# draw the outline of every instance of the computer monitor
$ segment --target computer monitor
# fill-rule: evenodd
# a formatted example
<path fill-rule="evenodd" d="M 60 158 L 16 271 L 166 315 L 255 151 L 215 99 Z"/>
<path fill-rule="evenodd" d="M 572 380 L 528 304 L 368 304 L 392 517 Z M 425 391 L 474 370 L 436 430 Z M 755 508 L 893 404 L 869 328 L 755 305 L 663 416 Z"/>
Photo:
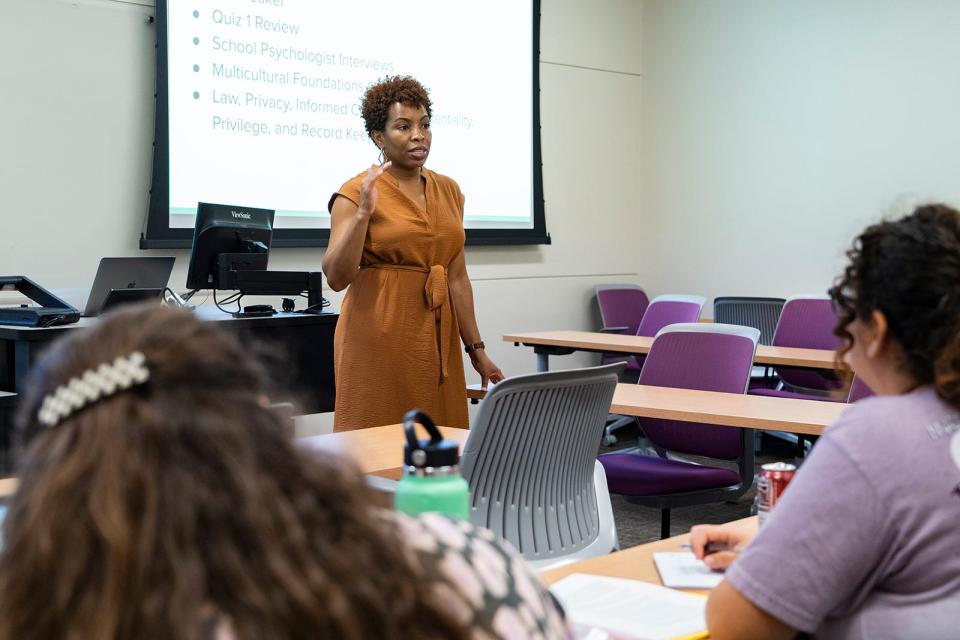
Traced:
<path fill-rule="evenodd" d="M 198 203 L 196 219 L 186 285 L 190 289 L 232 289 L 233 285 L 228 278 L 229 272 L 266 270 L 274 217 L 274 210 L 222 204 Z"/>

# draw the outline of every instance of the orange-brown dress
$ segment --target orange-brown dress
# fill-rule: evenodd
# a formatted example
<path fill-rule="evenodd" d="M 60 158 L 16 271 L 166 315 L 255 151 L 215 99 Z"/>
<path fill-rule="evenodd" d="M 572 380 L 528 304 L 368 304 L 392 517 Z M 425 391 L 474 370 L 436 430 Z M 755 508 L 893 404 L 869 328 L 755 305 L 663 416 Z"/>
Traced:
<path fill-rule="evenodd" d="M 457 318 L 447 285 L 447 268 L 464 247 L 463 212 L 464 197 L 455 181 L 424 168 L 426 211 L 400 191 L 397 180 L 386 171 L 377 181 L 378 202 L 369 222 L 359 272 L 346 292 L 335 334 L 336 399 L 334 425 L 337 432 L 401 422 L 404 413 L 413 407 L 423 409 L 440 425 L 464 428 L 468 426 L 467 400 Z M 364 172 L 346 182 L 330 201 L 330 208 L 338 194 L 358 205 Z"/>

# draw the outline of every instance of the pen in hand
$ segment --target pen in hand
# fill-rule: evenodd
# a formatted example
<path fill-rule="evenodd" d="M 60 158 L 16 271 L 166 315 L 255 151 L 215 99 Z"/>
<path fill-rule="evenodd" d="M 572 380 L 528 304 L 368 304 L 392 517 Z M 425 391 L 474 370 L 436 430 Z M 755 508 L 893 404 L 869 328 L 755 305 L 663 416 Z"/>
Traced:
<path fill-rule="evenodd" d="M 714 571 L 718 571 L 722 572 L 732 564 L 740 551 L 744 548 L 743 546 L 731 545 L 719 542 L 711 542 L 704 545 L 702 557 L 700 559 L 704 565 Z M 692 550 L 692 545 L 688 544 L 684 544 L 683 546 Z"/>
<path fill-rule="evenodd" d="M 704 550 L 704 555 L 706 556 L 715 553 L 729 551 L 729 552 L 738 553 L 743 550 L 743 547 L 737 546 L 731 546 L 720 543 L 710 542 L 705 545 Z M 692 551 L 692 545 L 688 543 L 684 543 L 681 547 Z"/>

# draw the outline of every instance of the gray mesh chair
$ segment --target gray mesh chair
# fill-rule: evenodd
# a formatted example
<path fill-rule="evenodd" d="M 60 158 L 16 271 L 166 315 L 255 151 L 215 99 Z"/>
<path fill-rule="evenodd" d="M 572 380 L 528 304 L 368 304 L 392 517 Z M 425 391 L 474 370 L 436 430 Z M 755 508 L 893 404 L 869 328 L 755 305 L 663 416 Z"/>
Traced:
<path fill-rule="evenodd" d="M 471 522 L 492 530 L 495 535 L 510 542 L 538 570 L 608 553 L 619 547 L 604 471 L 596 459 L 606 419 L 623 362 L 596 367 L 510 377 L 492 387 L 480 404 L 461 457 L 461 470 L 471 489 Z"/>
<path fill-rule="evenodd" d="M 751 327 L 758 329 L 760 333 L 758 344 L 771 346 L 779 317 L 786 299 L 771 297 L 722 296 L 714 298 L 714 322 Z M 753 368 L 752 379 L 770 384 L 773 373 L 772 368 L 759 366 Z"/>
<path fill-rule="evenodd" d="M 714 322 L 757 328 L 760 332 L 759 344 L 766 345 L 771 345 L 779 316 L 786 300 L 782 298 L 722 296 L 714 299 Z"/>

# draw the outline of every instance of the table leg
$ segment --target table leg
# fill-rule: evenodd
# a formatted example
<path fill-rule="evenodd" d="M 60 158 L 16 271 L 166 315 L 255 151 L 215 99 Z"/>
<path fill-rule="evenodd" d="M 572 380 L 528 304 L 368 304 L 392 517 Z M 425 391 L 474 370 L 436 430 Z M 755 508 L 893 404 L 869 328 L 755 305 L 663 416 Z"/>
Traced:
<path fill-rule="evenodd" d="M 549 357 L 552 355 L 567 355 L 572 354 L 575 350 L 571 348 L 546 345 L 532 345 L 537 358 L 537 372 L 545 372 L 549 371 Z"/>
<path fill-rule="evenodd" d="M 34 356 L 34 350 L 31 342 L 24 340 L 17 340 L 14 345 L 14 386 L 13 390 L 18 393 L 22 393 L 25 386 L 26 379 L 30 370 Z"/>
<path fill-rule="evenodd" d="M 537 364 L 537 372 L 545 372 L 549 371 L 549 354 L 542 352 L 536 352 Z"/>

